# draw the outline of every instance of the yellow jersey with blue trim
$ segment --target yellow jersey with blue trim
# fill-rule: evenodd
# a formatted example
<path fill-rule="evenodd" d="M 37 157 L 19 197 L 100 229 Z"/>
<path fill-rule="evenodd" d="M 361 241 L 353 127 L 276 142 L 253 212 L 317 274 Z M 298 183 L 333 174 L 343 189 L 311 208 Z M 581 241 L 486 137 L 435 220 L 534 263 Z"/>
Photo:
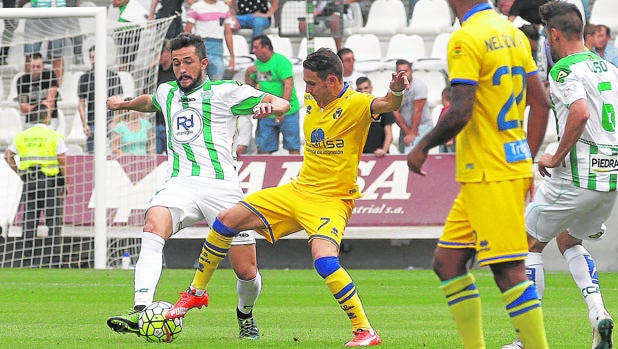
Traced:
<path fill-rule="evenodd" d="M 304 160 L 298 177 L 293 181 L 293 185 L 301 190 L 320 195 L 345 199 L 353 199 L 361 197 L 357 183 L 358 167 L 370 125 L 373 120 L 371 109 L 371 104 L 375 96 L 355 91 L 345 84 L 342 93 L 324 108 L 320 108 L 314 98 L 309 94 L 305 94 L 306 113 L 303 129 L 305 141 L 304 146 Z"/>
<path fill-rule="evenodd" d="M 523 127 L 526 98 L 526 80 L 529 75 L 538 73 L 537 68 L 532 56 L 529 42 L 523 33 L 510 22 L 492 10 L 488 3 L 473 6 L 463 17 L 462 28 L 453 33 L 448 45 L 448 68 L 452 85 L 467 84 L 476 86 L 475 100 L 473 105 L 472 118 L 457 137 L 456 162 L 456 179 L 460 182 L 498 181 L 519 178 L 533 177 L 532 158 Z"/>

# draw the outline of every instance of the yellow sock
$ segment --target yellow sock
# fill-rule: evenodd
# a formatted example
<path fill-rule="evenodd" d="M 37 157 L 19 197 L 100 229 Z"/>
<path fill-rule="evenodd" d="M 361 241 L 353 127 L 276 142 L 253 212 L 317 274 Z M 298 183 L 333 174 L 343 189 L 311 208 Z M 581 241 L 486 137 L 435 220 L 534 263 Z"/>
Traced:
<path fill-rule="evenodd" d="M 457 329 L 465 349 L 485 349 L 485 344 L 483 336 L 481 312 L 481 302 L 478 290 L 475 284 L 475 279 L 473 275 L 468 273 L 468 274 L 455 278 L 446 281 L 442 284 L 441 289 L 445 296 L 456 324 Z"/>
<path fill-rule="evenodd" d="M 371 327 L 366 315 L 361 301 L 356 291 L 354 283 L 348 273 L 340 266 L 336 271 L 325 277 L 326 283 L 331 292 L 340 305 L 341 309 L 345 311 L 352 323 L 353 330 L 355 331 L 359 329 L 370 329 Z"/>
<path fill-rule="evenodd" d="M 192 282 L 191 287 L 199 290 L 206 289 L 207 286 L 214 272 L 217 268 L 220 262 L 224 259 L 227 254 L 233 237 L 226 237 L 211 229 L 204 242 L 200 256 L 198 261 L 199 265 L 196 271 Z"/>
<path fill-rule="evenodd" d="M 519 337 L 522 341 L 526 349 L 544 349 L 548 348 L 542 313 L 541 303 L 538 298 L 538 294 L 534 285 L 531 281 L 525 281 L 504 292 L 501 298 L 505 304 L 513 325 Z"/>

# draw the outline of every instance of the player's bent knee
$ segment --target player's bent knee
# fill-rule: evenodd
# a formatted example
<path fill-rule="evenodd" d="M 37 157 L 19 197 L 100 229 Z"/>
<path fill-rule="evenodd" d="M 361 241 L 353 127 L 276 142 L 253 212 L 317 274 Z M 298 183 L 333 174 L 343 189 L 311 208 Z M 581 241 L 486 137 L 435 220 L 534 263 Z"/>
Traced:
<path fill-rule="evenodd" d="M 327 277 L 336 271 L 341 267 L 339 261 L 338 257 L 334 256 L 327 257 L 323 257 L 319 258 L 314 261 L 314 267 L 318 273 L 323 279 Z"/>
<path fill-rule="evenodd" d="M 220 219 L 217 217 L 213 223 L 212 229 L 219 233 L 220 234 L 227 237 L 232 237 L 240 233 L 236 230 L 229 227 L 222 223 Z"/>

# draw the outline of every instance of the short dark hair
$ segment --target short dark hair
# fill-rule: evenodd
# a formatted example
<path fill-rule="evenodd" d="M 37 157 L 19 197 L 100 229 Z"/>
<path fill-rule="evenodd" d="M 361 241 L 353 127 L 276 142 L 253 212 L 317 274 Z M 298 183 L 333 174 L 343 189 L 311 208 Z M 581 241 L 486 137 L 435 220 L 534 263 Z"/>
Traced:
<path fill-rule="evenodd" d="M 337 51 L 337 56 L 342 60 L 343 58 L 341 57 L 345 54 L 349 53 L 353 53 L 353 51 L 349 48 L 342 48 Z"/>
<path fill-rule="evenodd" d="M 526 35 L 526 36 L 529 40 L 536 41 L 540 40 L 540 34 L 538 30 L 535 25 L 530 24 L 525 24 L 518 28 Z"/>
<path fill-rule="evenodd" d="M 611 32 L 610 27 L 604 24 L 599 24 L 598 26 L 599 30 L 604 29 L 605 29 L 607 36 L 610 36 L 611 38 Z"/>
<path fill-rule="evenodd" d="M 252 39 L 252 43 L 256 41 L 259 41 L 259 43 L 262 47 L 266 47 L 269 48 L 270 51 L 273 51 L 272 41 L 270 39 L 266 34 L 262 34 L 262 35 L 257 36 Z"/>
<path fill-rule="evenodd" d="M 584 26 L 584 32 L 583 30 L 584 39 L 586 36 L 593 35 L 599 31 L 600 30 L 600 26 L 594 24 L 588 23 Z"/>
<path fill-rule="evenodd" d="M 187 47 L 194 46 L 198 55 L 200 60 L 206 58 L 206 50 L 205 45 L 203 39 L 199 36 L 194 34 L 188 33 L 182 33 L 170 40 L 170 50 L 172 51 Z"/>
<path fill-rule="evenodd" d="M 303 68 L 316 72 L 318 77 L 323 80 L 329 75 L 335 75 L 339 81 L 343 81 L 343 66 L 340 59 L 331 49 L 323 47 L 308 55 L 303 64 Z"/>
<path fill-rule="evenodd" d="M 371 86 L 371 82 L 369 78 L 365 76 L 360 76 L 362 77 L 357 78 L 356 83 L 355 81 L 356 85 L 357 86 L 364 83 L 369 83 Z"/>
<path fill-rule="evenodd" d="M 396 67 L 400 65 L 406 65 L 411 69 L 412 69 L 412 65 L 408 60 L 402 59 L 397 59 L 395 63 L 395 65 Z"/>
<path fill-rule="evenodd" d="M 31 62 L 32 60 L 39 59 L 43 59 L 43 57 L 41 53 L 39 52 L 35 52 L 30 54 L 25 57 L 26 58 L 26 62 Z"/>
<path fill-rule="evenodd" d="M 569 40 L 573 40 L 582 37 L 583 25 L 583 20 L 582 15 L 576 5 L 567 2 L 552 0 L 540 6 L 539 11 L 542 21 L 546 26 L 548 30 L 554 28 L 560 31 Z"/>

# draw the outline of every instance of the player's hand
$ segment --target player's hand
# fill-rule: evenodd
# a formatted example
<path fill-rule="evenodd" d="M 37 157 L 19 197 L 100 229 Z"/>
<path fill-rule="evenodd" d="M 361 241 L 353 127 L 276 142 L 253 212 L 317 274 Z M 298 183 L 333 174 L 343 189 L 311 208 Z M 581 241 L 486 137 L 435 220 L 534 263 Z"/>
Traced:
<path fill-rule="evenodd" d="M 554 163 L 552 154 L 547 153 L 542 155 L 538 162 L 538 170 L 542 177 L 551 177 L 551 173 L 546 169 L 548 168 L 553 168 L 557 166 L 558 165 Z"/>
<path fill-rule="evenodd" d="M 402 71 L 396 73 L 392 73 L 392 79 L 389 86 L 392 92 L 393 91 L 399 92 L 401 91 L 409 89 L 410 85 L 410 84 L 407 77 L 406 72 Z"/>
<path fill-rule="evenodd" d="M 264 102 L 266 103 L 258 103 L 253 109 L 253 118 L 256 119 L 260 119 L 266 117 L 267 117 L 273 114 L 273 108 L 274 108 L 272 103 Z"/>
<path fill-rule="evenodd" d="M 421 169 L 427 157 L 427 152 L 422 150 L 422 148 L 417 145 L 410 152 L 407 157 L 407 162 L 409 170 L 420 175 L 424 176 L 427 174 Z"/>
<path fill-rule="evenodd" d="M 107 99 L 107 108 L 110 110 L 117 110 L 121 109 L 121 105 L 124 101 L 124 99 L 122 96 L 116 95 L 114 96 L 112 96 Z"/>

